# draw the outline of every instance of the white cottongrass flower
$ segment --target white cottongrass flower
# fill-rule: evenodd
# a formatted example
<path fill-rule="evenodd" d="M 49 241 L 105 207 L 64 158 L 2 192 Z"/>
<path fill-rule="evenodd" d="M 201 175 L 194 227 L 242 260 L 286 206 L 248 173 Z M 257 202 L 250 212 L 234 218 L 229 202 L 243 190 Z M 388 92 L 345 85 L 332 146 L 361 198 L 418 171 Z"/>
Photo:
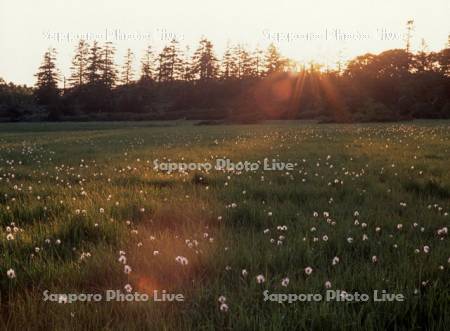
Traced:
<path fill-rule="evenodd" d="M 332 264 L 333 266 L 338 264 L 340 261 L 339 257 L 335 256 L 332 261 Z"/>
<path fill-rule="evenodd" d="M 226 302 L 226 297 L 222 295 L 220 297 L 219 295 L 218 302 L 222 304 Z"/>
<path fill-rule="evenodd" d="M 328 289 L 332 287 L 332 285 L 330 281 L 326 281 L 324 285 L 326 289 L 327 288 Z"/>
<path fill-rule="evenodd" d="M 242 269 L 241 273 L 243 277 L 246 277 L 248 275 L 248 271 L 246 269 Z"/>
<path fill-rule="evenodd" d="M 126 256 L 124 255 L 120 255 L 120 257 L 118 259 L 119 262 L 123 264 L 126 264 Z"/>
<path fill-rule="evenodd" d="M 124 287 L 125 291 L 128 293 L 130 293 L 132 290 L 133 289 L 131 285 L 130 284 L 126 284 Z"/>
<path fill-rule="evenodd" d="M 424 254 L 425 253 L 429 253 L 430 249 L 430 247 L 426 245 L 423 247 Z"/>
<path fill-rule="evenodd" d="M 372 256 L 372 262 L 374 263 L 378 262 L 378 260 L 377 256 L 373 255 L 375 256 Z"/>
<path fill-rule="evenodd" d="M 226 303 L 222 303 L 219 308 L 221 312 L 228 312 L 229 308 L 227 304 Z"/>
<path fill-rule="evenodd" d="M 156 256 L 160 254 L 161 253 L 157 250 L 154 250 L 153 253 L 154 256 Z"/>
<path fill-rule="evenodd" d="M 261 274 L 257 276 L 256 275 L 256 280 L 258 284 L 264 283 L 265 281 L 265 277 Z"/>
<path fill-rule="evenodd" d="M 283 278 L 281 284 L 283 287 L 287 287 L 289 283 L 289 281 L 290 281 L 288 277 L 284 277 L 286 278 Z"/>
<path fill-rule="evenodd" d="M 311 267 L 306 267 L 304 270 L 305 274 L 309 276 L 310 275 L 312 274 L 313 270 Z"/>
<path fill-rule="evenodd" d="M 182 265 L 187 265 L 188 263 L 188 259 L 185 257 L 181 256 L 177 256 L 175 259 L 175 261 Z"/>
<path fill-rule="evenodd" d="M 437 230 L 437 234 L 440 235 L 447 235 L 448 231 L 448 228 L 447 227 L 443 227 L 443 228 Z"/>
<path fill-rule="evenodd" d="M 14 270 L 13 269 L 9 269 L 8 271 L 7 269 L 7 277 L 11 279 L 17 278 L 16 277 L 16 275 Z"/>
<path fill-rule="evenodd" d="M 124 268 L 124 273 L 126 274 L 130 274 L 132 270 L 132 269 L 129 265 L 125 265 Z"/>

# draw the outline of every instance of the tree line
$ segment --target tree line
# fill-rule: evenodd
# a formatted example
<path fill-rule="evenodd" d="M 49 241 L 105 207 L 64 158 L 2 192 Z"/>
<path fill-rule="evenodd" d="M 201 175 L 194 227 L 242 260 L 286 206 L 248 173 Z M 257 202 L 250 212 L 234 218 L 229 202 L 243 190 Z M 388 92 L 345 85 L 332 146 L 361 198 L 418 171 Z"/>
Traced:
<path fill-rule="evenodd" d="M 120 67 L 115 63 L 115 46 L 109 42 L 100 45 L 96 40 L 90 44 L 83 40 L 79 41 L 75 49 L 71 67 L 71 76 L 62 80 L 56 65 L 56 49 L 48 49 L 36 74 L 36 86 L 32 88 L 8 84 L 0 79 L 0 118 L 11 120 L 41 119 L 66 120 L 177 119 L 234 120 L 242 122 L 250 122 L 268 118 L 275 119 L 318 118 L 324 121 L 378 121 L 417 118 L 450 118 L 450 40 L 440 52 L 429 52 L 423 39 L 419 52 L 411 52 L 409 38 L 404 49 L 391 49 L 378 54 L 366 54 L 358 56 L 347 63 L 339 63 L 332 69 L 312 62 L 307 65 L 302 65 L 282 56 L 273 43 L 265 50 L 249 50 L 242 45 L 228 45 L 222 57 L 218 59 L 211 40 L 202 38 L 192 55 L 182 49 L 176 40 L 171 40 L 158 54 L 149 45 L 139 59 L 128 48 Z M 140 61 L 140 72 L 134 72 L 135 61 Z"/>

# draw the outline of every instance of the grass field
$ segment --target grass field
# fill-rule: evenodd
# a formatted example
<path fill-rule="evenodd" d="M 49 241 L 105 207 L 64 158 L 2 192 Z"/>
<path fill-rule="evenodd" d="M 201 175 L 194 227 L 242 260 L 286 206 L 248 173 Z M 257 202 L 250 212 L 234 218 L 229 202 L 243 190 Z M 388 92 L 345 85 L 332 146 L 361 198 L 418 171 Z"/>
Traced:
<path fill-rule="evenodd" d="M 243 126 L 234 125 L 198 126 L 182 122 L 9 124 L 0 124 L 0 280 L 1 300 L 0 329 L 17 330 L 136 330 L 288 330 L 309 329 L 322 330 L 345 329 L 364 330 L 409 329 L 446 330 L 450 322 L 450 246 L 448 240 L 450 197 L 450 121 L 428 121 L 390 124 L 321 125 L 297 122 L 280 122 Z M 153 162 L 215 162 L 219 157 L 236 161 L 262 161 L 266 158 L 295 163 L 294 171 L 194 171 L 169 173 L 155 170 Z M 57 296 L 61 303 L 43 300 L 45 290 L 54 294 L 81 293 L 104 294 L 107 289 L 152 294 L 147 302 L 66 302 L 67 296 Z M 270 294 L 326 294 L 326 290 L 342 290 L 342 301 L 292 302 L 265 301 L 265 290 Z M 184 302 L 153 302 L 153 290 L 183 294 Z M 403 302 L 376 302 L 372 300 L 374 290 L 405 295 Z M 367 302 L 347 302 L 353 292 L 371 294 Z"/>

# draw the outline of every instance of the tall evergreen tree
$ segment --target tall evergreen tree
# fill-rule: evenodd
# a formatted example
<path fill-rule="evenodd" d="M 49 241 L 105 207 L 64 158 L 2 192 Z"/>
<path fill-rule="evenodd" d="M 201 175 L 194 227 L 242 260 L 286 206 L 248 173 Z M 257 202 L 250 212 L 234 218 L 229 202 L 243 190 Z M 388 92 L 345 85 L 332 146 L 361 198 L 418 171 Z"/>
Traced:
<path fill-rule="evenodd" d="M 116 49 L 111 42 L 106 42 L 102 50 L 101 65 L 101 81 L 106 87 L 111 88 L 115 86 L 117 78 L 117 70 L 114 62 L 114 58 Z"/>
<path fill-rule="evenodd" d="M 200 80 L 207 80 L 212 79 L 217 77 L 217 59 L 214 54 L 213 50 L 213 46 L 211 42 L 205 38 L 202 38 L 197 49 L 194 54 L 192 60 L 192 71 L 196 78 Z"/>
<path fill-rule="evenodd" d="M 102 49 L 99 45 L 97 41 L 94 41 L 89 51 L 88 59 L 87 63 L 86 72 L 87 82 L 90 84 L 95 84 L 101 81 L 102 75 L 101 76 L 102 64 Z"/>
<path fill-rule="evenodd" d="M 140 76 L 141 81 L 149 81 L 154 80 L 155 70 L 155 60 L 153 50 L 152 52 L 152 47 L 149 45 L 145 51 L 141 61 L 141 78 Z"/>
<path fill-rule="evenodd" d="M 273 43 L 271 43 L 268 48 L 266 52 L 265 61 L 265 70 L 266 68 L 265 74 L 267 75 L 280 71 L 284 70 L 283 69 L 284 62 L 279 52 L 276 47 Z"/>
<path fill-rule="evenodd" d="M 184 54 L 182 61 L 182 67 L 183 67 L 182 72 L 182 76 L 181 80 L 189 82 L 194 79 L 194 73 L 192 69 L 192 65 L 190 57 L 190 47 L 186 46 Z"/>
<path fill-rule="evenodd" d="M 239 44 L 233 48 L 232 56 L 234 64 L 231 69 L 231 76 L 238 79 L 245 79 L 253 77 L 253 66 L 252 59 L 249 53 L 243 45 Z"/>
<path fill-rule="evenodd" d="M 82 86 L 84 84 L 89 80 L 87 69 L 88 66 L 89 48 L 88 44 L 83 40 L 80 40 L 75 50 L 75 55 L 72 61 L 71 71 L 72 71 L 69 81 L 71 86 L 74 87 Z"/>
<path fill-rule="evenodd" d="M 45 105 L 50 105 L 56 103 L 59 95 L 58 83 L 59 79 L 59 74 L 55 64 L 56 60 L 56 50 L 53 48 L 49 48 L 44 54 L 43 60 L 41 65 L 38 70 L 37 74 L 35 76 L 37 77 L 36 88 L 35 94 L 39 103 Z"/>
<path fill-rule="evenodd" d="M 414 30 L 414 21 L 412 20 L 408 20 L 406 25 L 406 29 L 407 31 L 405 37 L 405 49 L 407 53 L 411 53 L 411 47 L 412 33 Z"/>
<path fill-rule="evenodd" d="M 255 77 L 259 77 L 262 75 L 263 71 L 264 62 L 263 51 L 257 46 L 253 53 L 252 60 L 253 70 L 252 70 L 254 78 Z"/>
<path fill-rule="evenodd" d="M 181 78 L 183 69 L 181 53 L 178 47 L 178 42 L 174 39 L 168 44 L 170 45 L 165 46 L 159 56 L 158 79 L 161 82 L 169 81 L 173 81 Z"/>
<path fill-rule="evenodd" d="M 232 48 L 228 43 L 225 51 L 220 66 L 221 64 L 221 77 L 224 79 L 228 79 L 233 78 L 233 72 L 235 72 L 236 63 L 235 63 L 233 55 L 233 50 Z"/>
<path fill-rule="evenodd" d="M 134 55 L 131 50 L 132 49 L 128 49 L 126 54 L 125 57 L 124 65 L 122 71 L 122 77 L 121 81 L 123 85 L 128 85 L 132 82 L 134 73 L 133 72 L 133 61 Z"/>

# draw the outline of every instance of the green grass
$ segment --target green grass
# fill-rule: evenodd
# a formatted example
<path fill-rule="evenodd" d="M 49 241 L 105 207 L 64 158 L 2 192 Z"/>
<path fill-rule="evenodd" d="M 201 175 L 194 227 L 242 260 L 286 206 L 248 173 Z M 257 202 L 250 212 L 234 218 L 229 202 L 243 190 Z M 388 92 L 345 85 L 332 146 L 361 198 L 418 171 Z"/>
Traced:
<path fill-rule="evenodd" d="M 425 121 L 399 124 L 329 125 L 295 122 L 271 122 L 259 125 L 206 126 L 169 122 L 0 124 L 0 329 L 110 330 L 114 329 L 213 330 L 221 329 L 244 330 L 350 329 L 361 330 L 405 329 L 445 330 L 450 322 L 450 248 L 447 235 L 436 231 L 449 226 L 450 170 L 450 121 Z M 262 161 L 265 157 L 297 163 L 294 171 L 221 172 L 169 174 L 153 170 L 153 160 L 180 162 L 215 162 L 215 158 L 229 158 L 235 161 Z M 184 294 L 185 302 L 82 302 L 61 304 L 43 301 L 43 293 L 102 293 L 109 288 L 124 291 L 125 284 L 131 284 L 133 292 L 150 293 L 155 289 Z M 264 293 L 325 293 L 325 281 L 331 281 L 332 289 L 371 294 L 376 290 L 405 294 L 405 302 L 310 302 L 280 303 L 264 301 Z M 128 275 L 118 259 L 122 249 L 132 270 Z M 229 311 L 220 312 L 218 298 L 224 295 Z M 186 257 L 189 262 L 185 267 L 175 261 L 176 256 Z M 17 274 L 12 280 L 6 276 L 10 268 Z M 264 275 L 265 283 L 256 283 L 256 275 Z M 286 276 L 290 280 L 287 288 L 280 285 Z M 341 260 L 336 266 L 331 265 L 335 255 Z M 304 274 L 306 266 L 314 269 L 311 275 Z M 14 240 L 7 240 L 8 230 L 13 233 Z M 285 225 L 287 230 L 276 229 Z"/>

